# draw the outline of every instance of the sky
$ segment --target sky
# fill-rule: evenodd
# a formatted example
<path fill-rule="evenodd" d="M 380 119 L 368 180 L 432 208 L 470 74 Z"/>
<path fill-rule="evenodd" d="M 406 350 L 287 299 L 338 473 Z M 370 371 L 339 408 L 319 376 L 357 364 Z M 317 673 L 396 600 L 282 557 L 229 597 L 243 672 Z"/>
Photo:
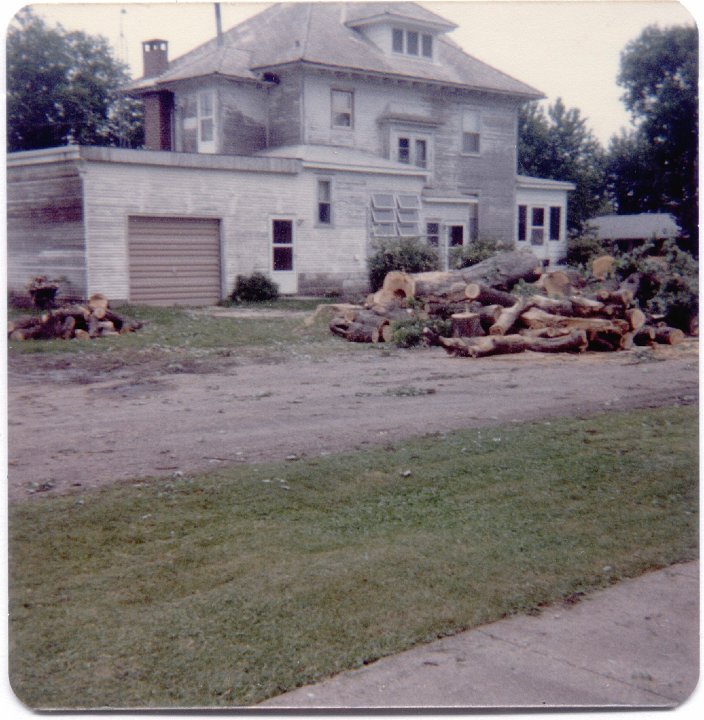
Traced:
<path fill-rule="evenodd" d="M 620 99 L 623 91 L 616 83 L 621 51 L 649 25 L 669 26 L 694 23 L 694 0 L 686 0 L 682 3 L 670 0 L 432 0 L 422 4 L 460 26 L 450 35 L 466 52 L 543 92 L 550 104 L 560 96 L 568 108 L 577 107 L 596 137 L 604 144 L 631 121 Z M 81 30 L 106 37 L 119 57 L 130 65 L 134 78 L 142 75 L 141 42 L 154 38 L 169 40 L 169 58 L 175 58 L 213 37 L 216 29 L 214 3 L 165 1 L 148 3 L 91 1 L 78 4 L 51 1 L 33 4 L 33 9 L 51 24 L 59 23 L 69 30 Z M 220 3 L 223 27 L 225 31 L 265 7 L 266 3 L 241 1 L 236 3 Z M 23 3 L 17 0 L 4 5 L 7 23 Z"/>

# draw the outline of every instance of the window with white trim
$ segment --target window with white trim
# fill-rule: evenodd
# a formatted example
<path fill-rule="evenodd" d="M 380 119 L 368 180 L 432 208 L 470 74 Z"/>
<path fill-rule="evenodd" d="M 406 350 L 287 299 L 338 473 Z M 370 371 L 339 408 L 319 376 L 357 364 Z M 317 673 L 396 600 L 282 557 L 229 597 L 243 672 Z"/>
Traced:
<path fill-rule="evenodd" d="M 332 181 L 325 179 L 319 179 L 317 185 L 317 223 L 320 225 L 332 225 Z"/>
<path fill-rule="evenodd" d="M 392 28 L 392 52 L 407 55 L 413 57 L 421 57 L 427 59 L 433 59 L 434 39 L 432 33 L 426 33 L 414 30 L 399 28 Z"/>
<path fill-rule="evenodd" d="M 480 141 L 481 137 L 481 117 L 479 111 L 465 108 L 463 111 L 462 122 L 462 154 L 475 155 L 480 154 L 481 145 Z"/>
<path fill-rule="evenodd" d="M 404 164 L 414 165 L 423 168 L 428 168 L 430 165 L 430 139 L 428 136 L 409 133 L 398 132 L 393 134 L 393 141 L 395 144 L 395 155 L 392 159 Z"/>
<path fill-rule="evenodd" d="M 353 92 L 344 90 L 333 90 L 331 92 L 331 123 L 333 128 L 353 128 Z"/>
<path fill-rule="evenodd" d="M 211 90 L 205 90 L 198 93 L 198 152 L 210 153 L 215 151 L 215 125 L 214 92 Z"/>
<path fill-rule="evenodd" d="M 532 245 L 543 245 L 545 234 L 545 208 L 541 207 L 532 207 L 530 215 L 531 220 L 530 229 L 530 241 Z"/>
<path fill-rule="evenodd" d="M 436 221 L 426 222 L 426 242 L 432 247 L 439 248 L 440 232 L 440 223 Z"/>
<path fill-rule="evenodd" d="M 418 195 L 405 193 L 374 193 L 371 198 L 371 208 L 372 236 L 377 237 L 399 237 L 404 238 L 417 237 L 421 236 L 419 215 L 420 207 L 420 199 Z"/>

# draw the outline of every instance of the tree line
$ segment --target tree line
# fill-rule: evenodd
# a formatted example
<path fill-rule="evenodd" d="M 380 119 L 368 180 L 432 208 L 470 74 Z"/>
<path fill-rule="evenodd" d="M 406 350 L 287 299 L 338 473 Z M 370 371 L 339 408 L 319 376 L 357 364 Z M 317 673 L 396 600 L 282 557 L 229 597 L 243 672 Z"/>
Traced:
<path fill-rule="evenodd" d="M 538 103 L 529 103 L 520 110 L 518 140 L 519 173 L 575 183 L 577 189 L 569 195 L 568 217 L 570 237 L 583 235 L 588 219 L 602 213 L 671 212 L 682 230 L 682 246 L 696 254 L 698 243 L 698 43 L 696 26 L 676 26 L 663 29 L 652 25 L 622 50 L 617 81 L 624 91 L 622 98 L 633 125 L 612 138 L 607 148 L 602 147 L 577 108 L 567 108 L 560 98 L 546 108 Z M 18 14 L 9 28 L 7 42 L 7 150 L 12 151 L 76 144 L 140 147 L 144 139 L 141 103 L 122 94 L 120 90 L 129 79 L 128 67 L 117 60 L 105 38 L 49 26 L 28 7 Z"/>

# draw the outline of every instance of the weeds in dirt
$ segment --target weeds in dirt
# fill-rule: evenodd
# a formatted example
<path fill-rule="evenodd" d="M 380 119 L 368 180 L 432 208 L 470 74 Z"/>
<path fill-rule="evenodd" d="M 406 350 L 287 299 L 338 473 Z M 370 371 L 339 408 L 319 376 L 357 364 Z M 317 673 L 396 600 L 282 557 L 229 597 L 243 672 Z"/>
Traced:
<path fill-rule="evenodd" d="M 539 608 L 660 566 L 697 557 L 697 408 L 678 407 L 571 420 L 563 419 L 442 434 L 380 450 L 263 465 L 240 465 L 213 473 L 142 479 L 90 493 L 61 497 L 42 496 L 10 507 L 9 541 L 10 603 L 10 677 L 17 696 L 32 708 L 167 708 L 247 705 L 419 643 L 516 613 L 539 612 Z"/>

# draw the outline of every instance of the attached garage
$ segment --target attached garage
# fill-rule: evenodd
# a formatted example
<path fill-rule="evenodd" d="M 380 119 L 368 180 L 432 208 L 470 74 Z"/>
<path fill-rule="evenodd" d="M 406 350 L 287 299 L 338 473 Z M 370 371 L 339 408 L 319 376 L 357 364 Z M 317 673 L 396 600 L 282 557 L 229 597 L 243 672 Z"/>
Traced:
<path fill-rule="evenodd" d="M 214 304 L 223 298 L 222 289 L 220 226 L 219 220 L 202 218 L 131 216 L 128 221 L 129 283 L 129 302 L 158 305 L 193 305 Z"/>

